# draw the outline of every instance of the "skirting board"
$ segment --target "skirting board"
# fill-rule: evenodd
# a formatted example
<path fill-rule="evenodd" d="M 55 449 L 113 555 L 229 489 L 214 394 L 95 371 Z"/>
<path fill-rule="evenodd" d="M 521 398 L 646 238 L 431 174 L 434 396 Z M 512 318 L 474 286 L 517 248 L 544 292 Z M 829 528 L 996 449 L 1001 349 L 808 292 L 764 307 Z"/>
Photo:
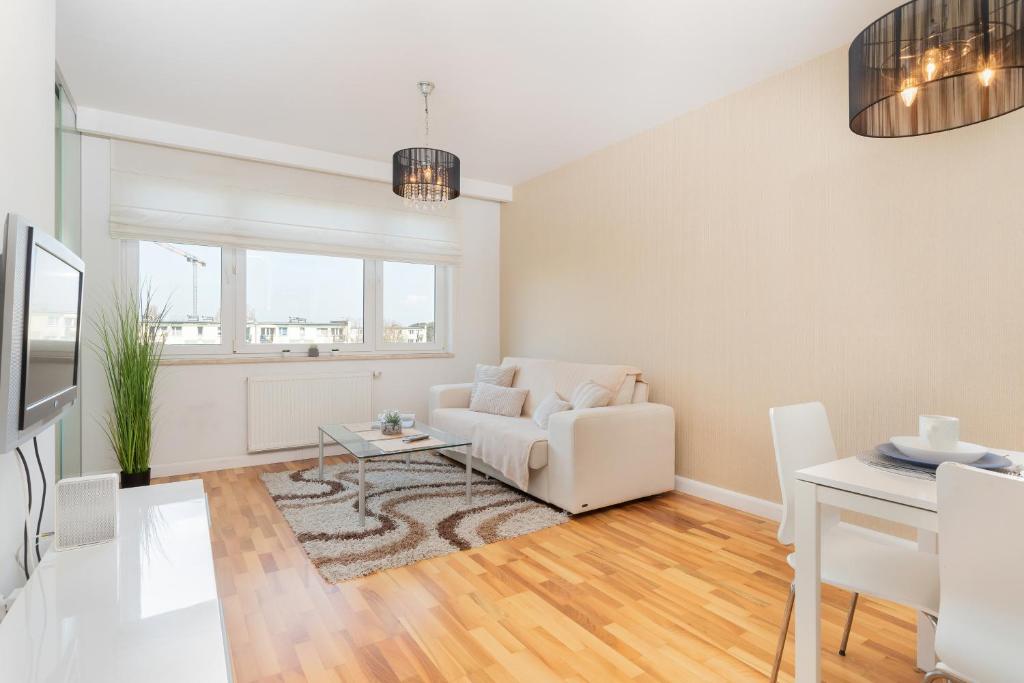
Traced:
<path fill-rule="evenodd" d="M 781 504 L 751 496 L 696 480 L 683 477 L 676 475 L 675 480 L 675 490 L 714 502 L 773 521 L 781 521 L 782 509 Z"/>
<path fill-rule="evenodd" d="M 782 520 L 782 504 L 754 497 L 677 475 L 675 487 L 677 491 L 713 502 L 763 518 L 777 522 Z M 917 548 L 912 541 L 892 534 L 854 524 L 856 531 L 876 541 L 895 542 L 910 549 Z"/>

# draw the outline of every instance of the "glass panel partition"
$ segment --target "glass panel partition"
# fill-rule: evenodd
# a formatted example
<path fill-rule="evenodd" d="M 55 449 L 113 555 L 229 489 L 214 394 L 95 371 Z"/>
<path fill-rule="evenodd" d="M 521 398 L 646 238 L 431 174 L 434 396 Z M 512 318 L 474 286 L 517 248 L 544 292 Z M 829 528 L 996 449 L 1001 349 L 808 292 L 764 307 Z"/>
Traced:
<path fill-rule="evenodd" d="M 55 236 L 79 256 L 82 250 L 81 209 L 81 136 L 77 128 L 76 113 L 72 100 L 58 77 L 55 92 L 55 172 L 56 176 L 55 211 Z M 57 426 L 57 450 L 56 477 L 80 476 L 82 472 L 82 431 L 81 398 L 79 398 Z"/>

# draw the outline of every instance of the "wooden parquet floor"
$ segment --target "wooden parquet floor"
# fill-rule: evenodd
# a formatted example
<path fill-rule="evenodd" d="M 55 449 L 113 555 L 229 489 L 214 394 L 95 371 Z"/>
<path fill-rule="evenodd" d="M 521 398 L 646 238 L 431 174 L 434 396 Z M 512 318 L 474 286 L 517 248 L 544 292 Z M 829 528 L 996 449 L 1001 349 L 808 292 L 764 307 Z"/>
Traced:
<path fill-rule="evenodd" d="M 357 681 L 763 681 L 767 679 L 791 574 L 785 562 L 786 550 L 776 542 L 774 523 L 675 492 L 579 516 L 565 524 L 523 537 L 428 560 L 336 585 L 325 583 L 310 563 L 258 478 L 258 473 L 315 466 L 312 460 L 161 479 L 165 482 L 202 477 L 211 503 L 214 555 L 236 682 Z M 861 599 L 846 658 L 836 654 L 849 595 L 826 586 L 823 591 L 823 679 L 841 682 L 921 681 L 914 669 L 914 622 L 911 610 L 870 599 Z M 792 630 L 780 680 L 792 681 Z"/>

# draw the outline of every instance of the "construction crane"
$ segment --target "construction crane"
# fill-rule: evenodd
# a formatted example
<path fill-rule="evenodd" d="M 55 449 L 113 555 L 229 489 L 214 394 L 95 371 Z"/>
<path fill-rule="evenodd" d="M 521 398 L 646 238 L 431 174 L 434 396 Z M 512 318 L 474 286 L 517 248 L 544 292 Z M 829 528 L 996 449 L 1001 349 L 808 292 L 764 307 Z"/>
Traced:
<path fill-rule="evenodd" d="M 192 265 L 192 277 L 193 281 L 192 292 L 192 320 L 199 321 L 198 306 L 198 267 L 206 267 L 206 263 L 202 259 L 171 244 L 157 242 L 158 246 L 185 258 L 188 263 Z"/>

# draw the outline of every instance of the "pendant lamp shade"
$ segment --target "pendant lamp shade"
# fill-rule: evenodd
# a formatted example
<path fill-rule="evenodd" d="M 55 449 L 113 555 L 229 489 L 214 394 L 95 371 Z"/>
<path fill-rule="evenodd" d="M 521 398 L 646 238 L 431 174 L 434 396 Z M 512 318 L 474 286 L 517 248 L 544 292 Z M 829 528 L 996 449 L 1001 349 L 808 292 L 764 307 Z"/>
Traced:
<path fill-rule="evenodd" d="M 849 126 L 854 133 L 870 137 L 899 137 L 921 135 L 949 130 L 995 118 L 1024 106 L 1024 0 L 911 0 L 875 21 L 858 35 L 849 48 Z"/>
<path fill-rule="evenodd" d="M 414 207 L 436 209 L 447 205 L 448 201 L 460 196 L 460 158 L 450 152 L 429 147 L 430 124 L 429 97 L 435 87 L 434 83 L 422 80 L 416 86 L 424 100 L 424 146 L 398 150 L 393 155 L 392 172 L 393 192 L 404 199 L 407 204 Z"/>
<path fill-rule="evenodd" d="M 458 156 L 443 150 L 425 147 L 415 147 L 396 151 L 393 155 L 393 189 L 394 193 L 414 203 L 427 204 L 443 204 L 460 196 L 460 161 Z"/>

